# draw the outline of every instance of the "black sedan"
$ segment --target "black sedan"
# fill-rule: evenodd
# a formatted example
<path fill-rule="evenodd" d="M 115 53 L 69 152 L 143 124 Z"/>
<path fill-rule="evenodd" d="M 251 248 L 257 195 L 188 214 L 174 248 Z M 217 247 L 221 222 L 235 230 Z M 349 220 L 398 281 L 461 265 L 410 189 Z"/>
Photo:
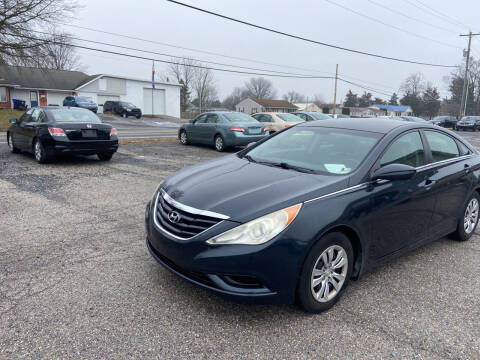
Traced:
<path fill-rule="evenodd" d="M 13 153 L 24 151 L 33 153 L 37 161 L 41 163 L 46 162 L 54 156 L 60 154 L 71 154 L 90 155 L 97 154 L 100 160 L 109 161 L 118 148 L 117 130 L 108 124 L 103 124 L 97 116 L 89 110 L 78 108 L 52 107 L 37 107 L 29 110 L 19 119 L 10 119 L 11 124 L 7 132 L 7 143 Z"/>
<path fill-rule="evenodd" d="M 170 176 L 160 184 L 146 210 L 147 247 L 158 262 L 182 278 L 230 298 L 259 302 L 291 303 L 297 300 L 308 312 L 319 312 L 328 309 L 338 300 L 350 281 L 376 265 L 446 235 L 461 241 L 468 240 L 476 229 L 479 214 L 480 156 L 474 147 L 454 133 L 429 124 L 383 119 L 332 119 L 301 124 L 277 133 L 237 153 L 186 168 Z"/>

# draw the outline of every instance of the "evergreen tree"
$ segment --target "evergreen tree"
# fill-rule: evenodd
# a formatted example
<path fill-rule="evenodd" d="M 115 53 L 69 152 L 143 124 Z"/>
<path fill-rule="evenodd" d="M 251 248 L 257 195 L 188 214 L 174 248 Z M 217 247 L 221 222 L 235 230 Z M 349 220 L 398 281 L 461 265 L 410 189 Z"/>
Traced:
<path fill-rule="evenodd" d="M 395 93 L 393 93 L 388 103 L 390 105 L 398 105 L 398 95 Z"/>

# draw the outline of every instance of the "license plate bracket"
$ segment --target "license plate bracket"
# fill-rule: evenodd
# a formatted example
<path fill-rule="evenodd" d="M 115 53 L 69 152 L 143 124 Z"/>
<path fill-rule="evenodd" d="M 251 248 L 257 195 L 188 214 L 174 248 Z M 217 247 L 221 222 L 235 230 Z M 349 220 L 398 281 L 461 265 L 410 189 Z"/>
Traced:
<path fill-rule="evenodd" d="M 97 130 L 91 129 L 85 129 L 87 130 L 82 130 L 82 137 L 87 138 L 96 138 L 97 136 Z"/>

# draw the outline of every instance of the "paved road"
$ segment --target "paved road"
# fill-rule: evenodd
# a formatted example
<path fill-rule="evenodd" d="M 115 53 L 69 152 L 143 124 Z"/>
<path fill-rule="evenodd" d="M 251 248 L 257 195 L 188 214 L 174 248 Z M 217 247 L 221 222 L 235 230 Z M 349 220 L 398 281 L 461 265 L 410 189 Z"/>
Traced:
<path fill-rule="evenodd" d="M 182 280 L 166 271 L 152 259 L 145 247 L 143 218 L 145 205 L 162 179 L 182 167 L 222 155 L 206 147 L 184 147 L 175 142 L 122 146 L 110 163 L 99 162 L 95 157 L 66 159 L 48 165 L 37 165 L 30 155 L 10 154 L 5 144 L 0 144 L 0 359 L 29 358 L 152 359 L 480 359 L 480 237 L 476 234 L 469 242 L 460 243 L 442 239 L 376 269 L 351 284 L 338 304 L 327 313 L 309 316 L 294 306 L 247 306 L 227 301 Z"/>

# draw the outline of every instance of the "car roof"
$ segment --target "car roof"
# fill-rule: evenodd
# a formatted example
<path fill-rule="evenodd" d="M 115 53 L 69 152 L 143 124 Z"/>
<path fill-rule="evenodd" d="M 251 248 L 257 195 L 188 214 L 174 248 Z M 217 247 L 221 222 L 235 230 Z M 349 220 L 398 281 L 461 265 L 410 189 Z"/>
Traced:
<path fill-rule="evenodd" d="M 380 118 L 347 118 L 335 119 L 331 119 L 319 120 L 302 123 L 296 126 L 307 127 L 311 126 L 320 127 L 329 127 L 334 128 L 354 130 L 374 132 L 385 134 L 399 127 L 410 128 L 420 128 L 418 127 L 438 128 L 427 122 L 423 123 L 409 122 L 399 120 Z"/>

